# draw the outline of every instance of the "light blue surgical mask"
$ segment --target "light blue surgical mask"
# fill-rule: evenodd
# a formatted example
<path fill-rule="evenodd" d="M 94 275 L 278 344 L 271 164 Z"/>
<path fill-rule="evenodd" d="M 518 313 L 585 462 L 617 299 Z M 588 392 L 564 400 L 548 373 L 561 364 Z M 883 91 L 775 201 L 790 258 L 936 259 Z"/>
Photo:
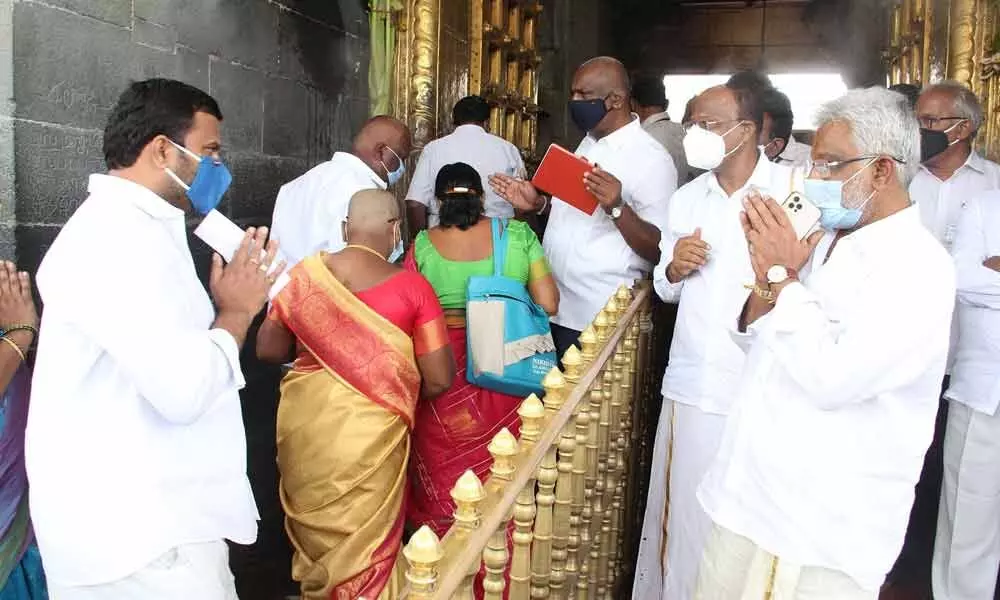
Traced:
<path fill-rule="evenodd" d="M 848 230 L 857 226 L 863 215 L 863 210 L 875 194 L 874 190 L 859 206 L 852 208 L 843 207 L 843 189 L 845 185 L 856 177 L 876 161 L 877 157 L 872 159 L 861 169 L 844 181 L 816 179 L 808 178 L 804 180 L 804 194 L 821 212 L 820 223 L 823 228 L 830 230 Z"/>
<path fill-rule="evenodd" d="M 391 263 L 395 263 L 403 256 L 404 252 L 404 247 L 401 232 L 397 226 L 396 232 L 398 237 L 398 240 L 387 259 Z"/>
<path fill-rule="evenodd" d="M 211 156 L 200 156 L 183 146 L 170 140 L 173 145 L 183 153 L 198 163 L 196 174 L 190 185 L 186 183 L 169 168 L 165 168 L 166 173 L 179 185 L 184 189 L 194 211 L 200 215 L 205 215 L 219 205 L 223 196 L 232 183 L 232 176 L 225 164 Z"/>
<path fill-rule="evenodd" d="M 385 147 L 397 158 L 399 165 L 397 169 L 393 171 L 390 171 L 384 162 L 380 160 L 380 162 L 387 174 L 387 178 L 388 186 L 392 187 L 402 178 L 405 173 L 405 166 L 404 162 L 394 150 L 391 147 L 387 146 Z"/>

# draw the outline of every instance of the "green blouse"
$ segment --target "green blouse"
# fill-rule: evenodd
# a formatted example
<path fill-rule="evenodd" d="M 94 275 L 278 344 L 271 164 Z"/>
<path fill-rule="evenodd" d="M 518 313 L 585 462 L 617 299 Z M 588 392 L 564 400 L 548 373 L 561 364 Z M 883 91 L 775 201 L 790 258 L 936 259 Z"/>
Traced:
<path fill-rule="evenodd" d="M 420 231 L 413 244 L 414 259 L 420 272 L 432 285 L 444 309 L 464 309 L 466 304 L 466 294 L 468 279 L 472 276 L 490 276 L 493 271 L 493 256 L 477 261 L 452 261 L 441 256 L 430 240 L 427 231 Z M 523 221 L 511 220 L 507 226 L 508 245 L 503 275 L 526 284 L 548 275 L 550 271 L 541 245 L 534 231 Z"/>

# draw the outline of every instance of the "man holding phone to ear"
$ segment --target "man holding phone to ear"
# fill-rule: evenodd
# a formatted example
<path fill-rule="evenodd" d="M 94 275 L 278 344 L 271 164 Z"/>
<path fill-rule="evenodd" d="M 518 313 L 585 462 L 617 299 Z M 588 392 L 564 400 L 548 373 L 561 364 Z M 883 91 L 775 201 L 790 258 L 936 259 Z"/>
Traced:
<path fill-rule="evenodd" d="M 657 432 L 653 467 L 633 596 L 636 600 L 693 598 L 697 569 L 712 524 L 696 500 L 695 490 L 716 452 L 745 358 L 730 337 L 730 324 L 749 294 L 743 285 L 753 280 L 753 269 L 738 217 L 746 195 L 758 189 L 784 201 L 793 189 L 793 169 L 772 162 L 756 145 L 764 116 L 757 88 L 726 86 L 711 88 L 694 99 L 683 146 L 690 166 L 708 171 L 674 193 L 660 243 L 661 258 L 654 272 L 654 285 L 662 300 L 680 305 L 663 386 L 663 407 Z"/>

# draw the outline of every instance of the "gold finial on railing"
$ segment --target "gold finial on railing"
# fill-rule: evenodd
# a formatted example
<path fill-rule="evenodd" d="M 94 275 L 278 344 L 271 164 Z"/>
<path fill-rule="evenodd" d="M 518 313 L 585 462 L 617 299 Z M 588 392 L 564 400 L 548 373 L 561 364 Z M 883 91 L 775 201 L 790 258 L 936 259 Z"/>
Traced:
<path fill-rule="evenodd" d="M 483 552 L 483 562 L 486 572 L 483 582 L 484 600 L 502 600 L 506 585 L 504 571 L 509 557 L 506 532 L 513 510 L 512 508 L 494 533 Z M 513 460 L 518 450 L 518 444 L 516 439 L 507 428 L 503 428 L 493 439 L 488 448 L 493 460 L 491 468 L 492 478 L 506 485 L 511 481 L 516 470 Z"/>
<path fill-rule="evenodd" d="M 455 524 L 458 528 L 471 531 L 479 527 L 480 515 L 478 505 L 485 497 L 485 492 L 482 483 L 472 470 L 466 470 L 459 478 L 451 492 L 451 496 L 456 503 L 455 518 Z"/>
<path fill-rule="evenodd" d="M 472 470 L 466 470 L 459 478 L 452 490 L 451 495 L 456 505 L 454 516 L 455 521 L 454 528 L 458 531 L 468 535 L 475 531 L 480 525 L 481 514 L 479 509 L 479 505 L 485 497 L 485 491 L 481 482 Z M 473 586 L 475 577 L 479 570 L 479 563 L 478 561 L 470 567 L 462 584 L 454 596 L 460 600 L 472 600 L 474 596 Z"/>
<path fill-rule="evenodd" d="M 619 311 L 619 306 L 614 295 L 612 295 L 605 306 L 604 311 L 607 314 L 609 330 L 613 330 L 617 326 Z"/>
<path fill-rule="evenodd" d="M 518 410 L 518 414 L 521 420 L 521 440 L 527 442 L 532 445 L 539 439 L 542 431 L 542 420 L 544 419 L 545 409 L 541 401 L 535 394 L 531 394 L 522 402 Z"/>
<path fill-rule="evenodd" d="M 609 322 L 608 315 L 603 308 L 597 315 L 594 320 L 593 325 L 596 332 L 599 344 L 603 344 L 609 337 Z"/>
<path fill-rule="evenodd" d="M 510 481 L 515 471 L 515 467 L 513 459 L 517 454 L 518 450 L 518 444 L 517 440 L 505 426 L 494 437 L 488 447 L 488 450 L 494 461 L 491 467 L 491 473 L 493 477 L 505 481 Z"/>
<path fill-rule="evenodd" d="M 545 395 L 543 399 L 543 403 L 546 411 L 552 413 L 557 412 L 562 406 L 564 399 L 563 389 L 566 387 L 566 380 L 561 371 L 554 366 L 542 380 L 542 386 L 545 390 Z"/>
<path fill-rule="evenodd" d="M 410 598 L 423 599 L 431 598 L 436 586 L 438 576 L 437 566 L 443 557 L 443 551 L 439 539 L 429 527 L 424 525 L 412 536 L 403 551 L 404 556 L 409 563 L 409 567 L 406 573 L 406 578 L 410 585 Z"/>
<path fill-rule="evenodd" d="M 579 350 L 575 345 L 571 345 L 566 351 L 563 356 L 562 361 L 565 371 L 564 376 L 567 381 L 574 384 L 579 380 L 580 376 L 581 367 L 583 363 L 583 358 Z"/>
<path fill-rule="evenodd" d="M 623 310 L 628 307 L 632 299 L 632 293 L 630 289 L 623 284 L 616 290 L 615 297 L 621 310 Z"/>
<path fill-rule="evenodd" d="M 599 342 L 596 331 L 592 325 L 588 325 L 581 333 L 579 340 L 582 360 L 584 365 L 588 365 L 596 358 L 597 348 Z"/>

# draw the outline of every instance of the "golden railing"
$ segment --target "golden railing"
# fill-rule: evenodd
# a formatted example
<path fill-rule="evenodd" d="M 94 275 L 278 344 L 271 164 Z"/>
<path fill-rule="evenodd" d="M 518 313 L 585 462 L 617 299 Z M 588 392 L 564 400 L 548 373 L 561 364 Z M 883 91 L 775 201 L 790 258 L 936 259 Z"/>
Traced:
<path fill-rule="evenodd" d="M 494 460 L 491 477 L 484 484 L 469 470 L 456 483 L 451 494 L 456 502 L 455 524 L 441 541 L 425 526 L 412 536 L 403 552 L 408 562 L 407 587 L 401 596 L 413 599 L 472 599 L 475 576 L 485 565 L 485 599 L 500 600 L 509 586 L 509 599 L 589 599 L 617 597 L 631 573 L 642 514 L 642 481 L 649 462 L 649 447 L 638 424 L 646 413 L 646 403 L 654 394 L 650 370 L 645 367 L 651 351 L 651 288 L 644 282 L 633 292 L 621 287 L 580 337 L 580 348 L 571 347 L 562 358 L 564 373 L 554 368 L 543 381 L 544 397 L 528 396 L 520 406 L 520 441 L 505 429 L 493 439 L 489 448 Z M 513 548 L 507 545 L 508 524 L 513 522 Z"/>

